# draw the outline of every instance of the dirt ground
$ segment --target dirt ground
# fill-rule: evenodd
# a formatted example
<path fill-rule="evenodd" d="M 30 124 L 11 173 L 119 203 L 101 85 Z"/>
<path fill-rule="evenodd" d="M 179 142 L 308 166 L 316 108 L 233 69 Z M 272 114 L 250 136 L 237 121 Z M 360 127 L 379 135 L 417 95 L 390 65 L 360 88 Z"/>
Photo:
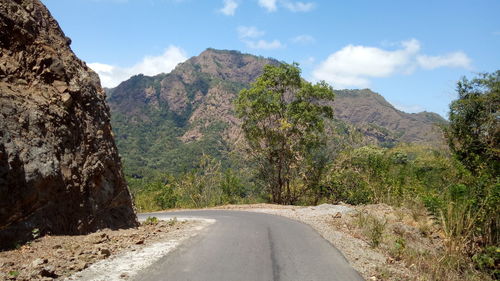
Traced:
<path fill-rule="evenodd" d="M 383 204 L 359 206 L 322 204 L 318 206 L 305 207 L 264 204 L 254 204 L 250 205 L 228 205 L 214 208 L 268 213 L 283 216 L 303 222 L 311 226 L 343 253 L 352 266 L 361 273 L 366 280 L 421 280 L 417 266 L 398 257 L 398 246 L 427 253 L 438 251 L 443 248 L 442 235 L 425 213 L 417 210 L 397 209 Z M 61 280 L 85 269 L 96 262 L 122 252 L 135 251 L 153 243 L 173 237 L 188 236 L 196 226 L 196 221 L 161 221 L 154 225 L 143 225 L 138 228 L 118 231 L 104 230 L 89 235 L 77 236 L 47 236 L 39 238 L 14 250 L 0 252 L 0 280 Z M 374 226 L 379 226 L 378 230 Z"/>
<path fill-rule="evenodd" d="M 155 242 L 181 236 L 197 225 L 196 221 L 189 222 L 172 220 L 173 221 L 160 221 L 156 224 L 144 225 L 137 228 L 118 230 L 105 229 L 88 235 L 72 236 L 45 236 L 34 240 L 13 250 L 0 252 L 0 280 L 61 280 L 77 272 L 84 270 L 92 264 L 124 251 L 135 251 Z"/>

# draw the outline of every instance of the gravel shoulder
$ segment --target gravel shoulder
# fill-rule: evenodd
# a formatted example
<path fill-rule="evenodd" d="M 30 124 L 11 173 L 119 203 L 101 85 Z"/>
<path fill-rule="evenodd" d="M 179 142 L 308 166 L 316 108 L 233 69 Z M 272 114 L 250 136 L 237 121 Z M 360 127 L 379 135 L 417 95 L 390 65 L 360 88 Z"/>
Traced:
<path fill-rule="evenodd" d="M 39 238 L 14 250 L 0 252 L 0 280 L 132 280 L 136 273 L 152 264 L 158 259 L 165 255 L 183 241 L 199 233 L 214 221 L 194 219 L 186 220 L 160 221 L 156 224 L 141 226 L 137 228 L 115 231 L 107 229 L 88 235 L 74 236 L 47 236 Z M 265 213 L 282 216 L 308 224 L 340 251 L 354 268 L 367 280 L 422 280 L 417 259 L 414 263 L 402 258 L 398 258 L 398 239 L 404 238 L 404 247 L 413 249 L 429 254 L 443 249 L 443 237 L 439 230 L 435 229 L 426 214 L 404 209 L 396 209 L 383 204 L 358 206 L 325 204 L 306 207 L 265 204 L 253 204 L 249 205 L 227 205 L 210 209 L 235 210 Z M 373 246 L 374 234 L 369 223 L 370 219 L 375 219 L 383 225 L 379 235 L 380 245 Z"/>
<path fill-rule="evenodd" d="M 393 249 L 394 241 L 402 235 L 407 238 L 407 243 L 411 243 L 412 247 L 428 251 L 433 251 L 442 247 L 442 240 L 437 232 L 432 227 L 431 222 L 426 216 L 416 219 L 412 215 L 408 210 L 397 210 L 384 204 L 357 206 L 343 204 L 339 205 L 324 204 L 317 206 L 306 207 L 265 204 L 254 204 L 250 205 L 228 205 L 215 208 L 223 209 L 259 212 L 283 216 L 292 219 L 297 220 L 309 225 L 344 254 L 349 263 L 368 280 L 419 280 L 420 275 L 415 265 L 408 264 L 394 257 Z M 375 248 L 371 242 L 371 233 L 367 233 L 367 227 L 363 224 L 362 217 L 372 216 L 383 222 L 383 230 L 380 236 L 381 244 Z M 428 233 L 423 233 L 424 228 Z"/>
<path fill-rule="evenodd" d="M 34 240 L 13 250 L 0 252 L 0 280 L 126 280 L 132 277 L 136 273 L 170 251 L 183 241 L 195 235 L 212 222 L 207 220 L 192 220 L 186 221 L 173 220 L 169 221 L 160 221 L 155 224 L 142 225 L 137 228 L 118 230 L 105 229 L 88 235 L 68 236 L 45 236 Z"/>

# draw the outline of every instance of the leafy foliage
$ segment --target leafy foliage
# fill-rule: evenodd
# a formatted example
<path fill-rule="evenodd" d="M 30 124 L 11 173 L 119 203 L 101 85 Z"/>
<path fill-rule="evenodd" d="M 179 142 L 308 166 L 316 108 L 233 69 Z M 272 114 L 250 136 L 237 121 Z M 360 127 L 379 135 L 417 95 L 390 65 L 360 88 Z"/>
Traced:
<path fill-rule="evenodd" d="M 174 175 L 163 177 L 146 184 L 145 187 L 139 189 L 134 193 L 136 206 L 141 211 L 155 211 L 178 207 L 187 208 L 198 208 L 226 204 L 256 202 L 260 201 L 262 194 L 258 187 L 246 178 L 240 175 L 245 174 L 243 169 L 239 175 L 229 169 L 223 171 L 221 167 L 221 162 L 208 156 L 203 156 L 200 160 L 199 167 L 179 175 Z"/>
<path fill-rule="evenodd" d="M 449 217 L 444 223 L 451 236 L 460 237 L 468 247 L 468 252 L 474 252 L 473 246 L 496 245 L 500 244 L 500 233 L 498 229 L 500 225 L 500 107 L 500 69 L 495 72 L 482 74 L 478 77 L 471 80 L 464 78 L 457 84 L 458 99 L 453 102 L 450 107 L 450 125 L 446 132 L 450 147 L 455 156 L 472 175 L 470 184 L 464 185 L 455 185 L 448 193 L 447 199 L 455 204 L 448 204 L 448 208 L 443 217 Z M 465 220 L 456 224 L 449 224 L 459 220 Z M 456 219 L 448 219 L 454 215 Z"/>
<path fill-rule="evenodd" d="M 272 201 L 278 203 L 295 203 L 303 190 L 298 187 L 297 180 L 306 172 L 308 167 L 314 168 L 314 151 L 325 144 L 324 125 L 324 118 L 333 118 L 333 111 L 331 107 L 320 105 L 318 101 L 327 100 L 333 100 L 334 95 L 330 86 L 323 82 L 314 85 L 303 80 L 300 76 L 300 70 L 296 64 L 291 65 L 283 64 L 279 66 L 266 65 L 264 72 L 249 89 L 245 89 L 241 91 L 236 101 L 236 111 L 238 116 L 242 121 L 242 129 L 249 146 L 249 150 L 258 163 L 260 176 L 265 181 L 270 192 Z"/>
<path fill-rule="evenodd" d="M 500 280 L 500 270 L 499 266 L 500 262 L 500 247 L 496 246 L 489 246 L 479 253 L 473 256 L 473 260 L 479 269 L 487 272 L 496 280 Z"/>
<path fill-rule="evenodd" d="M 425 194 L 440 190 L 453 179 L 459 179 L 463 176 L 455 170 L 446 152 L 438 151 L 429 147 L 412 145 L 400 145 L 390 149 L 371 146 L 366 146 L 342 152 L 331 165 L 328 175 L 324 180 L 324 184 L 329 187 L 326 196 L 333 201 L 341 201 L 353 204 L 376 203 L 386 203 L 398 206 L 404 203 L 409 198 L 414 198 L 416 194 Z"/>
<path fill-rule="evenodd" d="M 491 173 L 499 174 L 500 170 L 500 69 L 494 73 L 488 74 L 483 74 L 478 77 L 471 80 L 464 78 L 458 82 L 457 89 L 459 98 L 452 103 L 450 107 L 450 125 L 447 131 L 447 135 L 450 147 L 458 159 L 470 170 L 474 172 L 484 169 L 489 169 Z"/>

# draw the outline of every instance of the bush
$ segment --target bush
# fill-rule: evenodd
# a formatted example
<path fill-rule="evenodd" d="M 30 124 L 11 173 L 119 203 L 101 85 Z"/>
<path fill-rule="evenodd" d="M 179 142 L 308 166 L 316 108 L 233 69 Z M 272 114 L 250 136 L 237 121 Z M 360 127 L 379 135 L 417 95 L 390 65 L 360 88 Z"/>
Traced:
<path fill-rule="evenodd" d="M 488 246 L 481 252 L 473 256 L 473 260 L 477 268 L 480 270 L 487 272 L 490 276 L 496 280 L 500 280 L 500 247 L 496 246 Z"/>
<path fill-rule="evenodd" d="M 148 217 L 144 222 L 143 224 L 146 225 L 156 225 L 160 222 L 159 221 L 157 217 L 153 217 L 149 216 Z"/>
<path fill-rule="evenodd" d="M 197 168 L 177 176 L 169 176 L 159 177 L 151 182 L 143 184 L 143 188 L 139 189 L 134 193 L 135 203 L 140 212 L 162 210 L 172 208 L 198 208 L 243 202 L 247 203 L 252 202 L 256 202 L 260 194 L 259 189 L 253 188 L 253 184 L 237 174 L 230 169 L 223 171 L 221 167 L 221 162 L 206 156 L 201 159 Z"/>

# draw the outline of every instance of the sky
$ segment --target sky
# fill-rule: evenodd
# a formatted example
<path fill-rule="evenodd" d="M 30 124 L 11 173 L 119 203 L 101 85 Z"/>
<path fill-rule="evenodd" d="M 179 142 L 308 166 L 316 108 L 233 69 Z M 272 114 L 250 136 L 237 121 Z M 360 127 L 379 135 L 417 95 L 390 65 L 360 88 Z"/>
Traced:
<path fill-rule="evenodd" d="M 369 88 L 379 93 L 400 110 L 407 112 L 433 111 L 447 118 L 449 103 L 456 98 L 455 85 L 462 76 L 473 77 L 479 73 L 500 70 L 500 0 L 353 0 L 349 1 L 331 0 L 80 0 L 41 0 L 49 9 L 67 36 L 71 38 L 73 51 L 100 75 L 103 86 L 112 88 L 135 74 L 153 75 L 170 72 L 177 64 L 209 48 L 233 50 L 277 59 L 289 63 L 296 62 L 300 64 L 304 78 L 312 82 L 324 80 L 337 89 L 358 89 Z"/>

